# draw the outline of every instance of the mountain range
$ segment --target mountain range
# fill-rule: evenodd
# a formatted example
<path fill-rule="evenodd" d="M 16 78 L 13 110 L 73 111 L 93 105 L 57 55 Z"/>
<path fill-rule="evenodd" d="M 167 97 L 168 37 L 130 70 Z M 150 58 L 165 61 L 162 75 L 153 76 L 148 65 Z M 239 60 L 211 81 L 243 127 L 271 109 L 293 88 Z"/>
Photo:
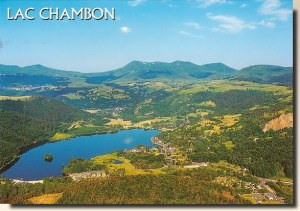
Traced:
<path fill-rule="evenodd" d="M 35 65 L 23 67 L 11 65 L 0 65 L 0 87 L 15 87 L 27 85 L 37 86 L 40 85 L 68 85 L 70 82 L 79 80 L 89 84 L 116 83 L 145 82 L 145 81 L 186 82 L 195 82 L 201 80 L 209 80 L 222 79 L 250 81 L 260 83 L 277 83 L 285 85 L 293 85 L 293 67 L 286 67 L 270 65 L 256 65 L 237 70 L 222 63 L 214 63 L 202 65 L 198 65 L 190 62 L 179 61 L 175 61 L 171 63 L 159 62 L 149 62 L 133 61 L 123 67 L 111 71 L 95 73 L 83 73 L 72 71 L 67 71 L 59 70 L 43 66 L 44 65 Z"/>

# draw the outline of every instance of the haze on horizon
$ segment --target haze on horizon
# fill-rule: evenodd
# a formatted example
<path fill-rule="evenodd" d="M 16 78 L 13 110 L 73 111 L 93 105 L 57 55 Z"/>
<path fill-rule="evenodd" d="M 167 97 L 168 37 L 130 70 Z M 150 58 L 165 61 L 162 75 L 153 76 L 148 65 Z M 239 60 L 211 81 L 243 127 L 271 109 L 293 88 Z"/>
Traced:
<path fill-rule="evenodd" d="M 85 72 L 99 72 L 113 70 L 124 66 L 134 60 L 149 62 L 159 61 L 164 62 L 172 62 L 178 60 L 192 62 L 199 65 L 220 62 L 236 69 L 240 69 L 251 65 L 262 64 L 268 64 L 293 67 L 293 31 L 292 0 L 260 0 L 252 1 L 214 0 L 181 1 L 167 0 L 154 1 L 148 0 L 111 1 L 105 0 L 100 3 L 95 1 L 76 2 L 66 1 L 57 2 L 45 0 L 40 2 L 8 1 L 2 1 L 0 9 L 0 64 L 6 64 L 24 66 L 38 64 L 57 69 Z M 23 8 L 34 7 L 38 9 L 46 6 L 51 7 L 69 8 L 92 7 L 116 7 L 117 20 L 113 21 L 46 21 L 37 20 L 31 21 L 6 21 L 6 8 Z"/>

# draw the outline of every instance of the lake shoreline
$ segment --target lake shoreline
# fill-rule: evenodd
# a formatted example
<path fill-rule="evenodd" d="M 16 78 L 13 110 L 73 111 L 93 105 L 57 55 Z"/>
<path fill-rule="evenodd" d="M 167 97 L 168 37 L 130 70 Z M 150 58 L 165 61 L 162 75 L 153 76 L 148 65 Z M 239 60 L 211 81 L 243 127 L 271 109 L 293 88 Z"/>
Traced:
<path fill-rule="evenodd" d="M 22 154 L 18 155 L 17 157 L 5 164 L 1 167 L 0 168 L 0 174 L 4 172 L 14 165 L 20 158 Z"/>
<path fill-rule="evenodd" d="M 111 131 L 91 132 L 87 133 L 69 134 L 72 136 L 69 138 L 55 140 L 51 140 L 51 139 L 54 135 L 48 139 L 46 140 L 35 143 L 21 149 L 20 148 L 20 152 L 17 156 L 17 158 L 15 158 L 4 164 L 5 165 L 0 166 L 0 174 L 1 174 L 7 170 L 15 164 L 19 159 L 22 155 L 30 150 L 48 143 L 53 143 L 66 140 L 69 140 L 73 138 L 85 136 L 89 136 L 107 134 L 111 134 L 120 132 L 120 131 L 137 129 L 150 130 L 157 130 L 161 131 L 161 129 L 152 127 L 132 127 L 134 126 L 127 128 L 120 128 L 116 130 Z"/>
<path fill-rule="evenodd" d="M 49 140 L 45 140 L 40 142 L 35 143 L 21 149 L 20 150 L 20 154 L 18 154 L 18 157 L 13 159 L 7 163 L 0 167 L 0 174 L 4 172 L 14 165 L 20 158 L 22 155 L 30 150 L 48 143 L 54 143 L 66 140 L 69 140 L 77 137 L 88 136 L 99 135 L 111 133 L 111 134 L 116 133 L 123 130 L 119 130 L 117 131 L 100 132 L 94 133 L 96 132 L 87 133 L 77 134 L 71 137 L 66 139 L 53 140 L 52 141 L 50 137 Z M 129 129 L 124 129 L 127 130 Z M 129 130 L 131 130 L 130 128 Z"/>
<path fill-rule="evenodd" d="M 76 134 L 75 136 L 66 139 L 56 140 L 51 140 L 49 139 L 41 142 L 35 143 L 20 150 L 20 154 L 15 158 L 7 163 L 0 167 L 0 174 L 4 173 L 12 167 L 13 167 L 15 163 L 19 160 L 22 155 L 29 151 L 33 149 L 49 143 L 51 143 L 62 142 L 62 141 L 74 139 L 80 137 L 89 137 L 99 135 L 109 134 L 113 134 L 118 133 L 124 131 L 128 131 L 137 129 L 146 131 L 149 130 L 155 130 L 160 131 L 157 129 L 152 129 L 146 128 L 148 129 L 142 128 L 124 128 L 114 131 L 105 131 L 94 133 L 95 132 L 89 133 Z M 10 178 L 10 180 L 16 179 L 18 178 Z M 153 141 L 151 140 L 150 140 L 151 142 Z"/>

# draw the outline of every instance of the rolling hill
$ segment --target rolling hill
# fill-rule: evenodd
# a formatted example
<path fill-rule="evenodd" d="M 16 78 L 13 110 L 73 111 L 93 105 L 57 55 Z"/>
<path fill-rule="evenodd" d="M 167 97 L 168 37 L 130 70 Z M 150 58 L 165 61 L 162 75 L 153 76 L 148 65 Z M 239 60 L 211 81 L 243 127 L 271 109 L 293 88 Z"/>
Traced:
<path fill-rule="evenodd" d="M 148 62 L 134 61 L 121 68 L 101 74 L 86 78 L 88 83 L 93 83 L 97 84 L 110 81 L 120 82 L 129 81 L 147 81 L 152 80 L 157 81 L 161 80 L 166 81 L 180 81 L 185 80 L 194 81 L 200 79 L 213 79 L 222 78 L 230 75 L 236 72 L 236 70 L 225 65 L 221 63 L 215 63 L 203 65 L 197 65 L 190 62 L 176 61 L 171 63 L 159 62 Z"/>
<path fill-rule="evenodd" d="M 226 81 L 230 84 L 240 81 L 245 81 L 268 84 L 274 83 L 291 87 L 293 84 L 293 68 L 268 65 L 261 65 L 251 66 L 240 70 L 236 70 L 222 63 L 214 63 L 202 65 L 194 64 L 190 62 L 176 61 L 170 63 L 162 62 L 148 62 L 134 61 L 121 68 L 107 72 L 93 73 L 82 73 L 69 71 L 57 70 L 40 65 L 36 65 L 24 67 L 5 65 L 0 65 L 0 95 L 18 96 L 41 95 L 58 99 L 81 109 L 97 108 L 111 108 L 113 104 L 122 107 L 126 107 L 130 105 L 136 105 L 150 98 L 156 101 L 161 98 L 165 98 L 171 95 L 171 91 L 176 91 L 198 84 L 204 84 L 203 89 L 209 89 L 208 83 L 212 81 L 221 80 Z"/>
<path fill-rule="evenodd" d="M 40 65 L 35 65 L 23 67 L 8 65 L 0 65 L 0 87 L 10 87 L 35 86 L 43 86 L 47 85 L 56 86 L 67 86 L 73 82 L 80 81 L 89 84 L 118 83 L 123 83 L 153 81 L 161 81 L 170 82 L 174 81 L 179 82 L 195 82 L 201 80 L 226 79 L 230 78 L 232 79 L 249 81 L 261 83 L 280 83 L 286 85 L 293 85 L 293 68 L 269 65 L 257 65 L 244 68 L 240 70 L 236 70 L 222 63 L 214 63 L 202 65 L 198 65 L 190 62 L 179 61 L 175 61 L 171 63 L 161 62 L 149 62 L 133 61 L 121 68 L 105 72 L 95 73 L 83 73 L 71 71 L 66 71 L 50 68 Z"/>
<path fill-rule="evenodd" d="M 40 75 L 58 77 L 72 77 L 80 76 L 83 74 L 82 73 L 71 71 L 58 70 L 53 68 L 46 67 L 40 64 L 33 65 L 29 66 L 22 67 L 15 65 L 6 65 L 0 64 L 0 75 L 21 74 Z"/>
<path fill-rule="evenodd" d="M 77 183 L 61 177 L 56 181 L 64 181 L 54 188 L 52 177 L 50 182 L 54 192 L 50 193 L 46 182 L 44 190 L 37 184 L 38 193 L 30 195 L 19 186 L 8 183 L 0 185 L 7 191 L 0 191 L 2 201 L 18 203 L 39 195 L 59 193 L 61 198 L 57 203 L 104 203 L 113 198 L 113 203 L 124 203 L 123 198 L 133 191 L 145 191 L 141 188 L 153 181 L 150 190 L 157 186 L 156 191 L 147 193 L 144 198 L 140 198 L 141 192 L 136 192 L 137 199 L 144 203 L 150 202 L 148 194 L 155 197 L 155 203 L 162 196 L 170 200 L 170 191 L 175 196 L 174 200 L 182 199 L 182 193 L 177 194 L 178 190 L 174 188 L 178 182 L 173 183 L 174 179 L 179 178 L 182 184 L 188 184 L 185 195 L 193 196 L 198 192 L 199 203 L 208 202 L 202 197 L 205 190 L 214 194 L 209 196 L 206 200 L 220 200 L 224 202 L 232 202 L 234 195 L 238 200 L 243 195 L 254 192 L 253 186 L 246 187 L 243 183 L 258 184 L 253 175 L 266 178 L 279 178 L 292 179 L 294 170 L 293 151 L 293 129 L 291 124 L 287 127 L 265 131 L 263 127 L 279 119 L 281 115 L 291 115 L 293 111 L 292 91 L 293 68 L 267 65 L 258 65 L 236 70 L 221 63 L 198 65 L 188 62 L 176 61 L 171 63 L 134 61 L 116 70 L 99 73 L 80 73 L 57 70 L 38 65 L 24 67 L 0 65 L 0 138 L 0 166 L 7 165 L 25 151 L 47 140 L 57 140 L 75 136 L 116 131 L 133 128 L 158 129 L 162 132 L 156 137 L 172 150 L 165 155 L 166 162 L 171 158 L 170 171 L 163 175 L 112 177 L 89 184 L 90 179 Z M 212 166 L 213 172 L 207 172 L 203 175 L 195 174 L 199 170 L 175 171 L 180 166 L 194 163 L 208 162 Z M 96 189 L 101 191 L 106 188 L 109 194 L 111 191 L 111 185 L 125 192 L 120 196 L 100 197 Z M 145 163 L 143 158 L 150 160 L 154 157 L 137 154 L 127 157 L 132 164 Z M 214 189 L 222 191 L 225 187 L 233 188 L 231 201 L 219 197 L 224 195 L 224 191 L 215 195 Z M 286 191 L 284 197 L 287 203 L 292 203 L 292 185 Z M 81 187 L 96 187 L 85 199 L 87 191 Z M 187 196 L 182 203 L 196 200 Z M 230 173 L 224 165 L 236 169 Z M 74 190 L 79 190 L 75 193 L 80 197 L 73 197 Z M 166 192 L 166 184 L 171 189 Z M 19 192 L 11 191 L 19 187 Z M 195 191 L 193 187 L 201 188 Z M 126 201 L 133 200 L 131 196 Z M 77 109 L 85 110 L 88 114 Z M 206 177 L 208 181 L 201 181 Z M 161 190 L 167 195 L 162 195 Z M 53 99 L 43 96 L 51 96 Z"/>
<path fill-rule="evenodd" d="M 293 85 L 293 68 L 291 67 L 285 67 L 270 65 L 256 65 L 248 67 L 242 69 L 235 74 L 235 79 L 239 80 L 243 80 L 255 82 L 260 83 L 277 83 L 285 85 Z"/>

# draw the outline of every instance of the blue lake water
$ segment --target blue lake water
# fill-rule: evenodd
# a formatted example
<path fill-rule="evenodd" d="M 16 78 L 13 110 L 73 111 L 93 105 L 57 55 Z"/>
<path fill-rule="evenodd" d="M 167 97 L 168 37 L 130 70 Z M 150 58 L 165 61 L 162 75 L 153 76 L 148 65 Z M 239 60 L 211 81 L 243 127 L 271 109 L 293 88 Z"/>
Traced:
<path fill-rule="evenodd" d="M 131 149 L 140 144 L 148 146 L 154 146 L 150 139 L 158 134 L 159 130 L 150 130 L 135 129 L 131 130 L 126 130 L 115 133 L 87 136 L 76 137 L 71 139 L 42 145 L 30 150 L 22 155 L 18 161 L 10 168 L 0 175 L 8 178 L 28 180 L 37 180 L 46 177 L 61 176 L 62 166 L 68 164 L 70 158 L 82 158 L 89 159 L 98 155 L 106 154 L 118 150 Z M 46 162 L 44 159 L 44 155 L 48 153 L 52 154 L 53 158 L 52 162 Z"/>

